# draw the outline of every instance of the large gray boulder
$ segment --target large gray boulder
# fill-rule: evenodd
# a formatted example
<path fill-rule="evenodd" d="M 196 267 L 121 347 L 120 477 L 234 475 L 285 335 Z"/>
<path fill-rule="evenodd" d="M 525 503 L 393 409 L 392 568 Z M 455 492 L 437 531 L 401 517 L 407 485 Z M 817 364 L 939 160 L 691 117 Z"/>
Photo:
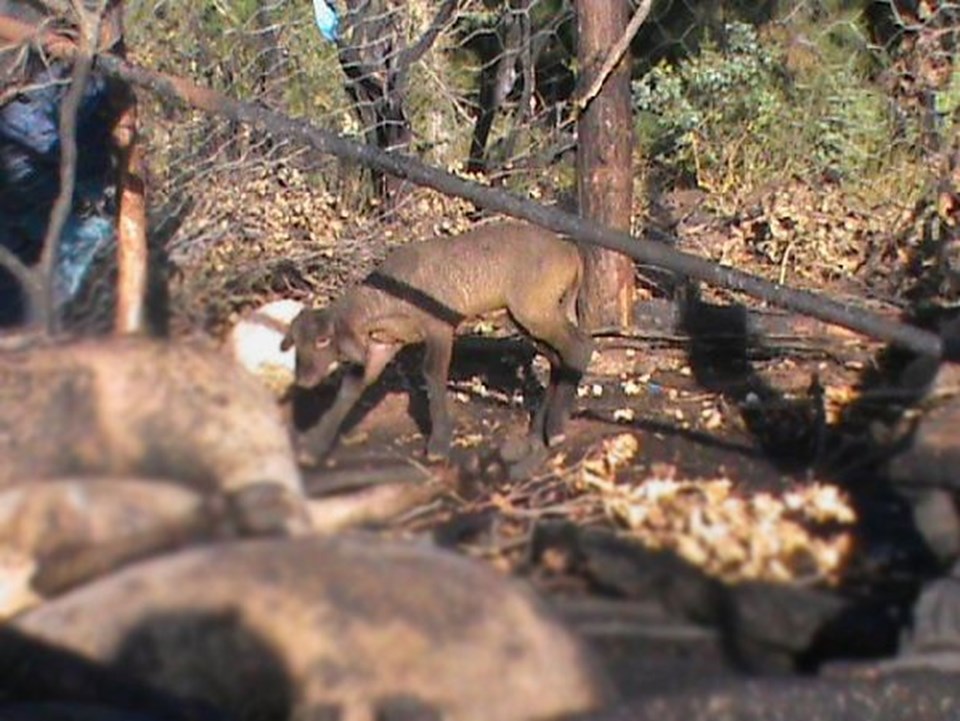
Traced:
<path fill-rule="evenodd" d="M 552 617 L 530 593 L 483 565 L 436 549 L 358 536 L 263 539 L 212 545 L 142 562 L 71 592 L 15 619 L 11 629 L 39 642 L 47 642 L 138 679 L 179 698 L 209 701 L 237 719 L 280 719 L 329 711 L 346 720 L 389 718 L 413 707 L 420 717 L 460 721 L 527 721 L 594 709 L 609 700 L 608 684 L 576 637 Z M 107 703 L 112 699 L 84 697 L 84 684 L 71 683 L 67 700 Z M 56 693 L 56 668 L 47 668 L 45 694 Z M 26 659 L 3 659 L 0 644 L 0 663 L 22 665 Z"/>

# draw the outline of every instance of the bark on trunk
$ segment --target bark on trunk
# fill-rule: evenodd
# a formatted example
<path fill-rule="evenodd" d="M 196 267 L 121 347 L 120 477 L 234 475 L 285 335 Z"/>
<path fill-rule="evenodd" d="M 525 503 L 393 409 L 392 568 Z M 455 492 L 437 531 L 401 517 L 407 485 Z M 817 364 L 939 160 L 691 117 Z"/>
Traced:
<path fill-rule="evenodd" d="M 117 264 L 118 270 L 117 304 L 114 327 L 116 333 L 139 333 L 144 331 L 148 262 L 146 209 L 143 149 L 138 141 L 136 97 L 129 90 L 129 99 L 114 130 L 113 138 L 118 155 Z"/>
<path fill-rule="evenodd" d="M 117 161 L 117 265 L 118 269 L 117 302 L 114 320 L 114 332 L 119 333 L 142 333 L 145 329 L 145 309 L 148 280 L 148 261 L 145 186 L 145 165 L 142 146 L 139 141 L 137 98 L 131 86 L 113 79 L 111 83 L 111 100 L 117 109 L 117 119 L 112 129 L 112 139 Z M 119 57 L 126 57 L 123 35 L 123 4 L 117 1 L 112 7 L 106 31 L 109 35 L 101 40 L 104 45 L 114 48 Z"/>
<path fill-rule="evenodd" d="M 630 231 L 631 222 L 632 188 L 631 154 L 633 134 L 630 101 L 630 65 L 628 52 L 607 79 L 601 91 L 587 106 L 579 120 L 577 162 L 579 207 L 582 217 L 608 227 Z M 634 292 L 634 268 L 631 259 L 623 255 L 595 247 L 584 249 L 586 273 L 581 299 L 581 321 L 587 329 L 612 326 L 621 327 L 628 325 Z M 606 53 L 613 47 L 626 28 L 629 18 L 628 0 L 578 0 L 579 61 L 584 73 L 580 87 L 588 86 L 602 64 Z"/>

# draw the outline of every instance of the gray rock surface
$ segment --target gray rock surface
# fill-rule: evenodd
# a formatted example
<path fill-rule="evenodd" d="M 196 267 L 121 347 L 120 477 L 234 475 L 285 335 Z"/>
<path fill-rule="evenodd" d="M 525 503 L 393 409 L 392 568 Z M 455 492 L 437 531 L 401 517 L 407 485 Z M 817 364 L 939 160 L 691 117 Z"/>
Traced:
<path fill-rule="evenodd" d="M 610 699 L 608 684 L 581 643 L 530 594 L 483 565 L 444 551 L 358 536 L 324 539 L 263 539 L 208 546 L 142 562 L 80 588 L 14 620 L 13 631 L 120 670 L 177 697 L 207 700 L 239 719 L 285 718 L 294 713 L 342 712 L 342 719 L 375 719 L 411 705 L 451 721 L 527 721 L 596 708 Z M 72 700 L 109 703 L 110 698 L 83 698 L 82 684 L 73 684 Z M 22 664 L 30 659 L 3 659 L 0 643 L 0 664 Z"/>

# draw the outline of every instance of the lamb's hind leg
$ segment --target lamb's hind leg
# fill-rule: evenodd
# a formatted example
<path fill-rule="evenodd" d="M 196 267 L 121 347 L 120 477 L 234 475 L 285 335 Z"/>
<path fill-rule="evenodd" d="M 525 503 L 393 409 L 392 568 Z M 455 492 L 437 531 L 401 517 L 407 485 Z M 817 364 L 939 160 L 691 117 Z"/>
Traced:
<path fill-rule="evenodd" d="M 592 352 L 592 343 L 589 337 L 573 324 L 567 321 L 552 333 L 550 338 L 542 339 L 554 348 L 558 359 L 557 363 L 551 365 L 549 384 L 544 402 L 543 434 L 548 446 L 554 445 L 563 440 L 565 427 L 573 408 L 578 385 L 589 363 Z"/>
<path fill-rule="evenodd" d="M 431 430 L 427 446 L 427 457 L 432 460 L 439 460 L 447 457 L 452 439 L 452 426 L 446 394 L 452 353 L 453 331 L 446 328 L 433 331 L 425 342 L 424 373 L 428 398 Z"/>
<path fill-rule="evenodd" d="M 592 352 L 592 340 L 572 321 L 579 285 L 579 271 L 572 267 L 568 278 L 556 277 L 553 282 L 546 282 L 516 290 L 508 300 L 510 313 L 514 319 L 538 344 L 550 363 L 550 376 L 543 403 L 535 415 L 531 429 L 532 437 L 535 443 L 552 445 L 562 440 L 564 427 L 572 409 L 577 386 L 589 363 Z"/>
<path fill-rule="evenodd" d="M 535 444 L 555 445 L 563 439 L 565 425 L 573 407 L 577 387 L 588 364 L 592 353 L 592 343 L 589 337 L 564 317 L 551 323 L 539 323 L 529 318 L 526 323 L 518 319 L 530 335 L 535 339 L 550 365 L 550 374 L 544 397 L 533 418 L 530 431 L 532 440 Z"/>
<path fill-rule="evenodd" d="M 510 478 L 516 480 L 528 477 L 547 457 L 547 446 L 557 445 L 564 437 L 563 429 L 572 409 L 577 387 L 591 355 L 592 347 L 589 339 L 571 324 L 573 332 L 566 330 L 548 334 L 543 328 L 538 329 L 536 338 L 542 351 L 550 363 L 550 375 L 543 399 L 532 420 L 528 445 L 525 454 L 516 458 L 509 471 Z M 564 349 L 563 356 L 556 351 L 557 346 Z"/>
<path fill-rule="evenodd" d="M 540 402 L 532 416 L 529 432 L 529 439 L 534 447 L 545 447 L 547 442 L 546 427 L 546 422 L 549 408 L 553 405 L 556 386 L 552 379 L 555 374 L 554 368 L 559 367 L 559 359 L 552 348 L 536 341 L 538 351 L 547 358 L 550 368 L 548 382 Z"/>

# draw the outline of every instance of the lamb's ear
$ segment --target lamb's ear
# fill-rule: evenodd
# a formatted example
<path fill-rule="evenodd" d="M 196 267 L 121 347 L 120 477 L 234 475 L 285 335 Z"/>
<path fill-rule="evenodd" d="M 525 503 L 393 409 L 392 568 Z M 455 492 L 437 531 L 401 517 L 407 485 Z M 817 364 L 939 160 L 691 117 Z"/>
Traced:
<path fill-rule="evenodd" d="M 295 342 L 291 331 L 288 331 L 283 338 L 280 344 L 280 351 L 285 352 L 293 346 Z"/>

